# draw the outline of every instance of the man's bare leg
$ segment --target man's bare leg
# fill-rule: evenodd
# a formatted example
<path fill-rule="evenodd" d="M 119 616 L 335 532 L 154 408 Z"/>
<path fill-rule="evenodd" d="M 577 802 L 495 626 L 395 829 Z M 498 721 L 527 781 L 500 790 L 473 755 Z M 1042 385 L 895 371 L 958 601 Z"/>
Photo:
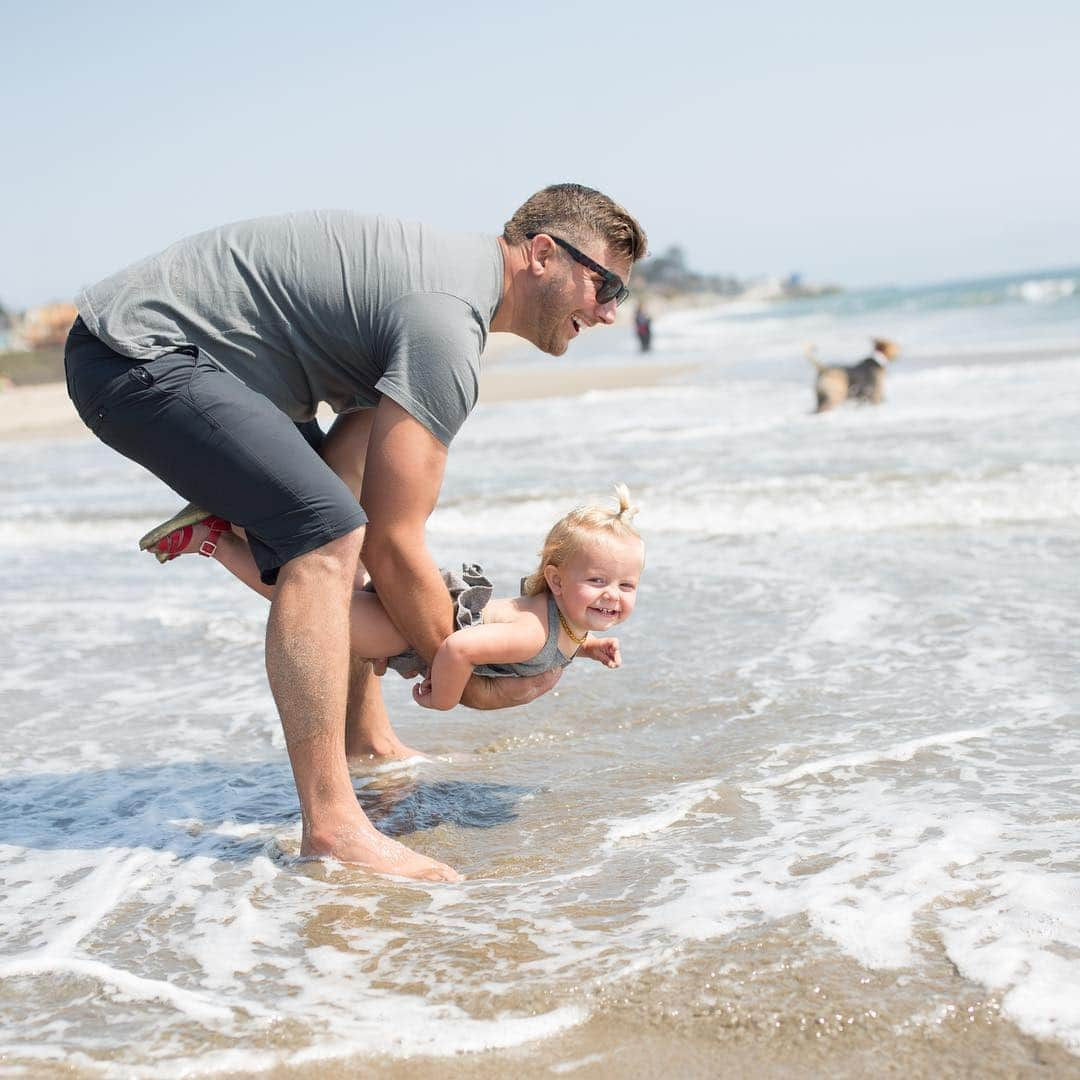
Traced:
<path fill-rule="evenodd" d="M 461 878 L 452 868 L 416 853 L 376 831 L 360 807 L 353 789 L 344 752 L 345 719 L 348 693 L 350 601 L 363 531 L 358 530 L 289 562 L 280 571 L 267 624 L 266 663 L 271 688 L 281 718 L 302 812 L 301 855 L 327 855 L 383 873 L 429 880 L 455 881 Z"/>
<path fill-rule="evenodd" d="M 350 676 L 345 731 L 345 752 L 350 765 L 375 765 L 420 757 L 420 752 L 402 743 L 392 728 L 382 695 L 380 680 L 374 674 L 371 663 L 353 655 L 350 664 Z"/>
<path fill-rule="evenodd" d="M 371 664 L 358 654 L 351 656 L 345 732 L 345 749 L 348 760 L 355 765 L 376 765 L 423 756 L 420 752 L 402 742 L 393 729 L 383 699 L 379 679 L 373 674 Z M 247 542 L 242 536 L 234 532 L 221 534 L 213 557 L 240 581 L 261 595 L 272 600 L 275 588 L 263 583 Z M 205 526 L 196 525 L 187 550 L 196 552 L 209 531 Z"/>

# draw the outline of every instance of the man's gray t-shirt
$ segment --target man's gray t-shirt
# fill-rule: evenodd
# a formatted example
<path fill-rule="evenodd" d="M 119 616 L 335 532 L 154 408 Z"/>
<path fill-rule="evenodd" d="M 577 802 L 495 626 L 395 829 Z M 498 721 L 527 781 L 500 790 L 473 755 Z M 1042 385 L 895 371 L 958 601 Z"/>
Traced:
<path fill-rule="evenodd" d="M 82 291 L 76 306 L 89 331 L 123 356 L 146 361 L 191 345 L 298 421 L 310 419 L 324 400 L 338 413 L 376 405 L 383 393 L 393 399 L 445 444 L 449 444 L 477 401 L 480 355 L 501 296 L 504 262 L 495 236 L 446 233 L 415 223 L 342 211 L 319 211 L 262 218 L 232 224 L 190 237 Z"/>

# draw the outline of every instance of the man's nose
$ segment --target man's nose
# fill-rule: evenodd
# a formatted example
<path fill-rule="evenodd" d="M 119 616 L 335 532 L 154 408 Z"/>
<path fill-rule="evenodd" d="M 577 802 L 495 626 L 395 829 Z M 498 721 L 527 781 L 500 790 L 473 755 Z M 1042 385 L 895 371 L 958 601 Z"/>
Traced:
<path fill-rule="evenodd" d="M 596 308 L 597 316 L 598 321 L 602 322 L 607 325 L 612 325 L 615 321 L 616 317 L 617 305 L 616 300 L 613 299 L 603 304 L 598 304 Z"/>

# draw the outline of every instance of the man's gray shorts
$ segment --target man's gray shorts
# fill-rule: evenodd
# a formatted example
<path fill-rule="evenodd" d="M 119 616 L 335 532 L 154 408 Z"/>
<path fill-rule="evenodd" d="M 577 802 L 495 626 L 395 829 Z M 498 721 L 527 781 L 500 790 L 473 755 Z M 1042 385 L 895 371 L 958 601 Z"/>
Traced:
<path fill-rule="evenodd" d="M 280 566 L 363 525 L 367 518 L 350 489 L 323 461 L 301 429 L 269 400 L 217 366 L 193 347 L 145 362 L 123 357 L 92 335 L 78 318 L 68 337 L 65 353 L 68 392 L 83 421 L 100 440 L 151 471 L 182 497 L 244 528 L 263 581 L 273 585 Z"/>

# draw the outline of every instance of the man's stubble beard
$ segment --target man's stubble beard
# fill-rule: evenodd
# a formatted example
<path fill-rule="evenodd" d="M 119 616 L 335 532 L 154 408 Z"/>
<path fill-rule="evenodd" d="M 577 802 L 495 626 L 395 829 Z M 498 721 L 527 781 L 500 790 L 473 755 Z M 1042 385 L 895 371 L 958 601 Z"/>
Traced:
<path fill-rule="evenodd" d="M 563 310 L 565 303 L 564 295 L 565 283 L 561 281 L 550 280 L 543 283 L 538 296 L 538 313 L 535 342 L 538 348 L 549 355 L 560 356 L 566 352 L 568 345 L 566 326 L 570 313 Z"/>

